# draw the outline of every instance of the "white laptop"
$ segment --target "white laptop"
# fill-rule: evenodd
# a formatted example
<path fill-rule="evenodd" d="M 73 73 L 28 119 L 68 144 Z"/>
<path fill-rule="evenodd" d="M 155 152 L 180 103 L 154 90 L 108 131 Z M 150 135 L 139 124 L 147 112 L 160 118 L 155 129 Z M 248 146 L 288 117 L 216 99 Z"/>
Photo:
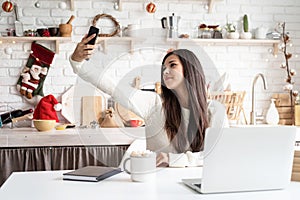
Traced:
<path fill-rule="evenodd" d="M 204 146 L 204 157 L 203 164 L 202 179 L 182 179 L 183 183 L 201 193 L 212 193 L 235 192 L 250 191 L 269 190 L 282 189 L 288 186 L 290 182 L 293 162 L 294 150 L 296 131 L 296 127 L 290 126 L 264 126 L 259 127 L 249 127 L 227 128 L 219 129 L 207 128 Z"/>

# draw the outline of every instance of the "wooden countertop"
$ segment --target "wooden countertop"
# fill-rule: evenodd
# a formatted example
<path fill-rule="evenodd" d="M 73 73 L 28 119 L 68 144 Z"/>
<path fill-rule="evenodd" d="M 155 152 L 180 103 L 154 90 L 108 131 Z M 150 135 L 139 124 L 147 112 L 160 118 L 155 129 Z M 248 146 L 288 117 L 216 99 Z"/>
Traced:
<path fill-rule="evenodd" d="M 139 128 L 110 128 L 88 129 L 83 129 L 75 128 L 63 130 L 55 130 L 44 132 L 39 132 L 34 128 L 12 128 L 14 129 L 4 128 L 0 129 L 0 148 L 15 147 L 26 147 L 49 146 L 74 146 L 97 145 L 129 145 L 136 139 L 145 139 L 145 131 L 143 127 Z"/>
<path fill-rule="evenodd" d="M 27 127 L 29 128 L 4 128 L 0 129 L 0 148 L 15 147 L 26 147 L 49 146 L 74 146 L 97 145 L 129 145 L 136 139 L 145 139 L 145 127 L 133 128 L 102 128 L 94 129 L 88 128 L 86 129 L 74 128 L 62 130 L 55 130 L 44 132 L 40 132 L 33 128 Z M 297 131 L 296 141 L 300 141 L 300 126 Z M 300 146 L 296 146 L 296 150 L 300 150 Z"/>

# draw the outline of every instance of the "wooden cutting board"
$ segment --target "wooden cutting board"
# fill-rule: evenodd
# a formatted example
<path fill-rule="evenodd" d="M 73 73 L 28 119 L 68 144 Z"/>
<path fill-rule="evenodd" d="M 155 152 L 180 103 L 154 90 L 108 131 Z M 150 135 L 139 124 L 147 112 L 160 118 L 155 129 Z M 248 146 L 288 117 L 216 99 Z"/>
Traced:
<path fill-rule="evenodd" d="M 107 107 L 107 98 L 110 96 L 107 96 L 100 90 L 96 88 L 90 84 L 85 83 L 81 83 L 75 85 L 70 88 L 63 94 L 61 98 L 62 104 L 62 109 L 61 113 L 64 118 L 69 122 L 67 123 L 75 124 L 78 126 L 82 125 L 82 117 L 83 113 L 82 104 L 82 100 L 84 96 L 91 96 L 96 97 L 100 96 L 102 101 L 101 100 L 102 109 L 104 112 Z"/>
<path fill-rule="evenodd" d="M 101 118 L 103 117 L 103 112 L 102 97 L 100 96 L 83 96 L 82 99 L 82 125 L 90 125 L 90 122 L 95 121 L 99 123 Z"/>

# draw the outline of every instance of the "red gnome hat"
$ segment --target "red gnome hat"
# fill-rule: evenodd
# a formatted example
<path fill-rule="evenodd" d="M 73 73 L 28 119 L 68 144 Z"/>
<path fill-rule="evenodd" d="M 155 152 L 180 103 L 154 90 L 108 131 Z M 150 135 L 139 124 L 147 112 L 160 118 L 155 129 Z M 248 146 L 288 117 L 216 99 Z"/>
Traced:
<path fill-rule="evenodd" d="M 61 110 L 61 105 L 56 99 L 53 95 L 47 95 L 40 100 L 35 110 L 34 109 L 33 119 L 50 120 L 56 120 L 56 122 L 59 122 L 56 112 L 57 111 Z"/>

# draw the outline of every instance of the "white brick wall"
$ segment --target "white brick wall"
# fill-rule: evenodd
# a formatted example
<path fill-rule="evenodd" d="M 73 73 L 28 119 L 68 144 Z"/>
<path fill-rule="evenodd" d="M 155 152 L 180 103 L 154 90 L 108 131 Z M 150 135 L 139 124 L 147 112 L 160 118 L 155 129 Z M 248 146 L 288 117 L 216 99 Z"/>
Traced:
<path fill-rule="evenodd" d="M 51 26 L 66 22 L 73 13 L 76 17 L 73 23 L 73 42 L 60 44 L 60 54 L 56 55 L 45 82 L 44 89 L 45 94 L 53 94 L 60 100 L 61 94 L 77 82 L 77 77 L 73 73 L 67 59 L 74 49 L 76 44 L 86 32 L 94 16 L 104 12 L 113 16 L 124 26 L 131 23 L 140 24 L 142 28 L 154 28 L 150 34 L 153 40 L 148 40 L 140 44 L 135 44 L 135 49 L 142 48 L 133 55 L 129 54 L 115 61 L 108 73 L 118 81 L 124 74 L 138 66 L 142 66 L 141 70 L 136 71 L 129 76 L 141 75 L 143 80 L 154 79 L 159 80 L 159 77 L 152 78 L 151 74 L 159 75 L 159 67 L 163 53 L 162 49 L 167 49 L 175 46 L 166 43 L 163 37 L 165 32 L 161 27 L 160 19 L 165 16 L 171 15 L 173 12 L 181 17 L 180 31 L 195 36 L 197 32 L 195 27 L 202 23 L 223 25 L 227 22 L 240 23 L 243 15 L 247 13 L 249 17 L 251 31 L 262 25 L 273 28 L 277 22 L 285 20 L 294 45 L 291 50 L 294 55 L 289 64 L 300 74 L 299 57 L 295 59 L 295 55 L 300 53 L 300 16 L 299 12 L 300 4 L 298 0 L 289 0 L 283 1 L 275 0 L 225 0 L 216 2 L 210 14 L 205 8 L 206 1 L 190 0 L 171 0 L 157 1 L 157 10 L 156 14 L 150 14 L 145 11 L 146 2 L 135 0 L 124 0 L 122 12 L 113 10 L 113 0 L 75 0 L 75 10 L 71 12 L 69 2 L 66 0 L 67 10 L 59 10 L 58 3 L 63 1 L 40 0 L 41 8 L 34 8 L 35 1 L 27 0 L 17 0 L 15 1 L 19 5 L 20 17 L 25 29 L 33 29 L 45 26 Z M 279 67 L 283 59 L 281 54 L 275 59 L 268 51 L 272 45 L 255 46 L 239 45 L 241 46 L 229 45 L 205 46 L 201 47 L 182 44 L 180 47 L 190 48 L 198 52 L 196 48 L 202 48 L 216 67 L 219 74 L 227 72 L 230 77 L 229 81 L 233 90 L 246 90 L 247 94 L 244 106 L 248 117 L 251 106 L 251 84 L 255 74 L 261 72 L 265 74 L 270 88 L 264 92 L 260 80 L 257 85 L 257 108 L 259 112 L 265 112 L 268 107 L 270 96 L 274 93 L 283 92 L 282 88 L 284 84 L 285 71 Z M 9 105 L 18 108 L 24 108 L 32 106 L 19 96 L 15 88 L 19 73 L 27 61 L 30 43 L 7 44 L 3 42 L 0 46 L 0 105 L 5 106 Z M 102 57 L 103 63 L 107 63 L 121 52 L 128 52 L 130 45 L 126 41 L 119 44 L 109 45 L 107 50 L 108 54 Z M 0 12 L 0 33 L 13 26 L 14 18 L 12 13 Z M 13 49 L 13 55 L 7 55 L 3 52 L 8 46 Z M 300 80 L 298 75 L 295 87 L 300 90 Z M 215 72 L 208 67 L 204 66 L 210 74 Z M 50 47 L 54 49 L 54 44 L 42 43 Z M 99 46 L 100 51 L 103 48 Z"/>

